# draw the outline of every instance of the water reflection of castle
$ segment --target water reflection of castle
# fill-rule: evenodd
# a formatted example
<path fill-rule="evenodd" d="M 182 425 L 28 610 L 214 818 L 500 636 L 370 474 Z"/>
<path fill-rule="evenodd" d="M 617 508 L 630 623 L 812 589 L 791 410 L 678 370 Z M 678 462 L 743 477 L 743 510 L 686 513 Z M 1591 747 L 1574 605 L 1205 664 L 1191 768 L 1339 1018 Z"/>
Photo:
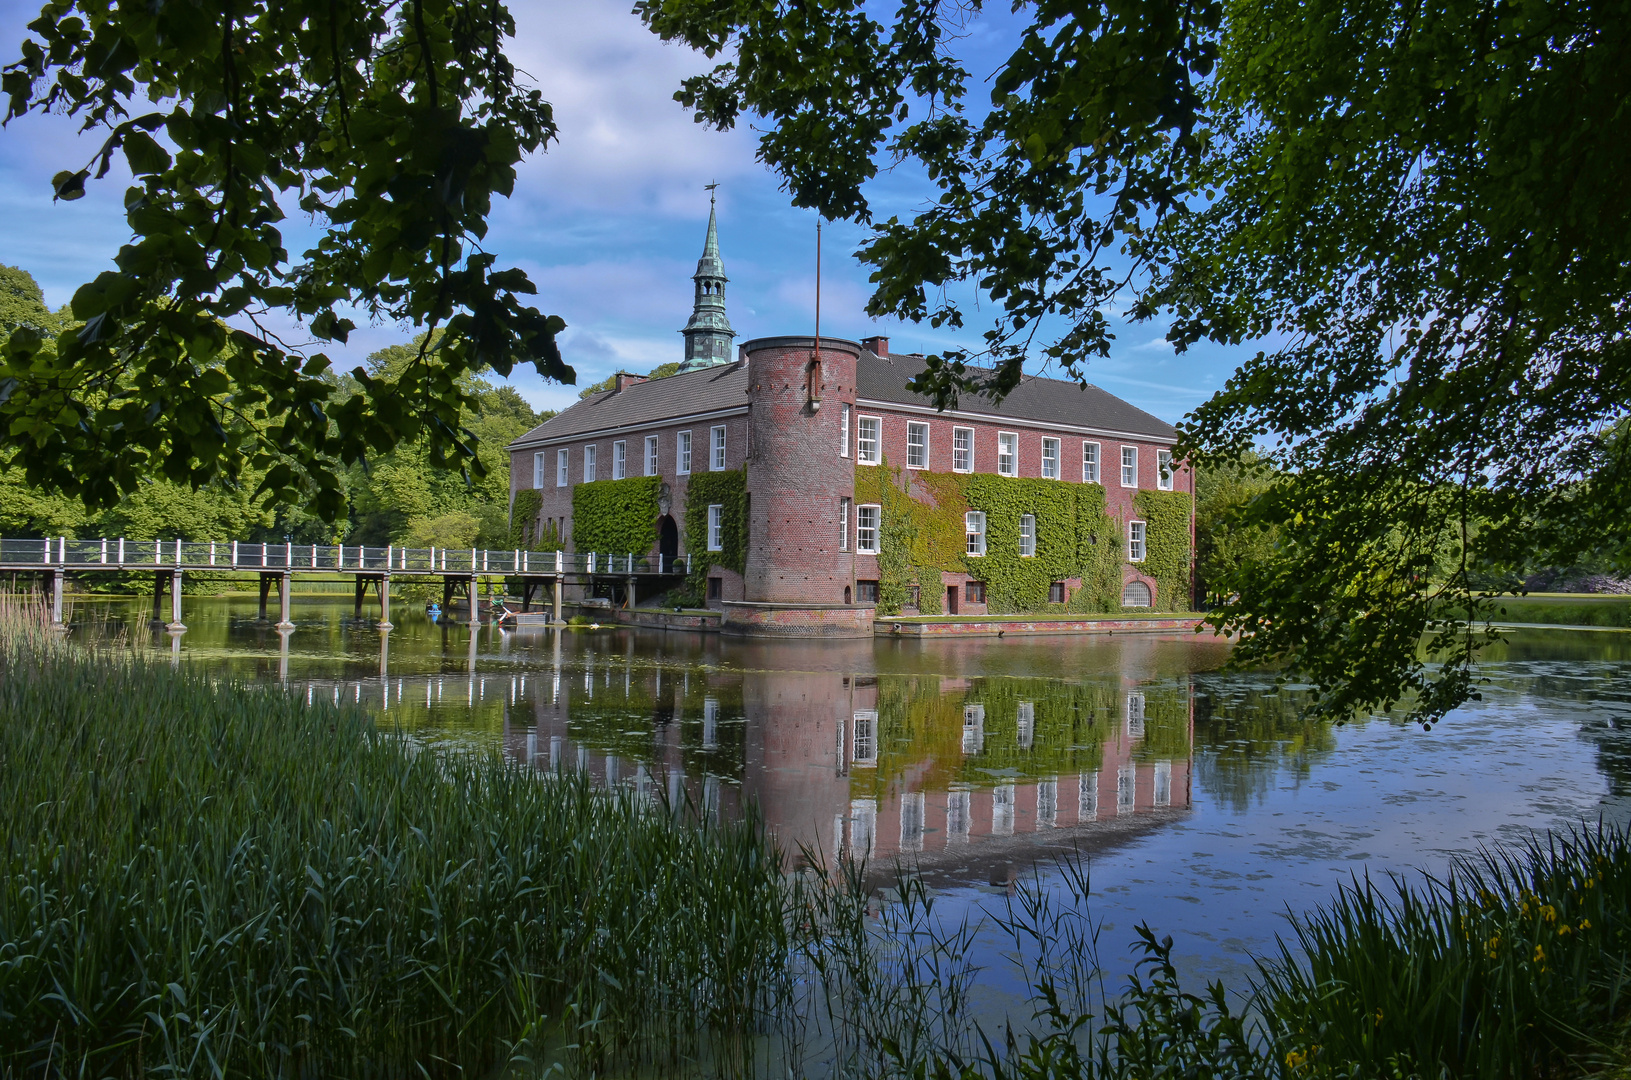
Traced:
<path fill-rule="evenodd" d="M 963 679 L 926 675 L 849 676 L 840 672 L 738 671 L 626 666 L 614 658 L 579 657 L 582 665 L 538 676 L 506 715 L 504 744 L 509 755 L 540 770 L 579 770 L 607 785 L 626 785 L 645 798 L 689 804 L 710 815 L 735 816 L 750 802 L 781 839 L 822 852 L 887 862 L 903 857 L 927 865 L 1018 860 L 1036 848 L 1084 846 L 1150 826 L 1190 807 L 1191 697 L 1187 682 L 1141 686 L 1115 676 L 1081 684 L 1049 679 Z"/>

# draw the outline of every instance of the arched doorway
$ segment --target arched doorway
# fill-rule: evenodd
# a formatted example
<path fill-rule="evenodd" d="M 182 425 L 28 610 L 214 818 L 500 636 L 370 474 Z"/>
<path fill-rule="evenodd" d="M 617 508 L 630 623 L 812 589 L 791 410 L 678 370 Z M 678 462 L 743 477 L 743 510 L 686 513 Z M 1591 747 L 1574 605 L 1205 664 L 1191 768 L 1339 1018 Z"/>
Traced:
<path fill-rule="evenodd" d="M 658 541 L 659 553 L 663 565 L 666 569 L 671 566 L 679 551 L 679 536 L 676 522 L 670 514 L 665 513 L 659 518 L 658 527 L 659 536 Z"/>
<path fill-rule="evenodd" d="M 1123 607 L 1132 608 L 1148 608 L 1152 606 L 1152 596 L 1151 591 L 1147 583 L 1135 580 L 1125 583 L 1121 602 Z"/>

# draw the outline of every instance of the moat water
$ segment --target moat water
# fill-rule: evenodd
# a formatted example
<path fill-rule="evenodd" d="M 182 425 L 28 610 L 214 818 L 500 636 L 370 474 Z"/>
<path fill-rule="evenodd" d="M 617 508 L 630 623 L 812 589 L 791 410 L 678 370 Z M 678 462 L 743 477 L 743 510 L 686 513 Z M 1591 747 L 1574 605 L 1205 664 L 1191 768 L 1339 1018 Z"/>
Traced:
<path fill-rule="evenodd" d="M 952 912 L 977 913 L 1038 868 L 1048 881 L 1061 854 L 1087 858 L 1106 967 L 1123 970 L 1138 922 L 1172 936 L 1184 976 L 1242 983 L 1252 956 L 1272 952 L 1290 914 L 1321 904 L 1355 876 L 1442 871 L 1453 857 L 1487 845 L 1519 845 L 1534 832 L 1631 815 L 1631 633 L 1522 630 L 1487 654 L 1483 696 L 1429 731 L 1385 717 L 1341 727 L 1299 719 L 1294 688 L 1277 692 L 1270 675 L 1219 673 L 1228 645 L 1197 635 L 770 643 L 617 628 L 508 632 L 427 618 L 422 606 L 396 602 L 393 630 L 383 642 L 372 603 L 358 620 L 348 597 L 296 597 L 288 639 L 257 617 L 254 598 L 188 598 L 177 658 L 248 679 L 283 682 L 295 695 L 358 702 L 429 742 L 494 747 L 534 769 L 568 769 L 727 816 L 751 804 L 790 851 L 800 845 L 829 859 L 865 855 L 880 876 L 899 862 L 917 866 Z M 83 629 L 113 626 L 162 654 L 173 638 L 148 628 L 144 601 L 82 601 L 75 609 Z M 991 936 L 986 993 L 1012 993 Z"/>

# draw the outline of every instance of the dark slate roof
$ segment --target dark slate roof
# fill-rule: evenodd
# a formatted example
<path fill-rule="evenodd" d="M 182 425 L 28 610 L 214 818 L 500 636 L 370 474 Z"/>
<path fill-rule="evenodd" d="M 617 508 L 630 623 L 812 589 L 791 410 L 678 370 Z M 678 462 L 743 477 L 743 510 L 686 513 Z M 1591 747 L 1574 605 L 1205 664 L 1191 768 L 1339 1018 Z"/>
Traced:
<path fill-rule="evenodd" d="M 620 391 L 605 391 L 577 403 L 514 441 L 512 448 L 610 430 L 665 422 L 677 417 L 746 407 L 747 364 L 739 362 L 636 383 Z M 1027 375 L 999 405 L 982 398 L 962 398 L 959 412 L 1078 427 L 1167 440 L 1176 439 L 1173 426 L 1097 387 Z M 864 399 L 932 408 L 928 398 L 905 389 L 907 382 L 923 369 L 923 358 L 904 354 L 881 359 L 863 349 L 858 360 L 857 396 Z"/>
<path fill-rule="evenodd" d="M 1015 389 L 997 405 L 984 398 L 963 396 L 957 411 L 1145 436 L 1162 440 L 1176 439 L 1174 426 L 1095 386 L 1026 375 Z M 857 398 L 932 408 L 929 398 L 909 391 L 905 385 L 925 367 L 922 356 L 899 354 L 881 359 L 864 350 L 858 361 Z"/>
<path fill-rule="evenodd" d="M 512 447 L 618 428 L 662 422 L 674 417 L 747 407 L 747 364 L 738 362 L 636 383 L 621 391 L 609 390 L 580 401 L 514 441 Z"/>

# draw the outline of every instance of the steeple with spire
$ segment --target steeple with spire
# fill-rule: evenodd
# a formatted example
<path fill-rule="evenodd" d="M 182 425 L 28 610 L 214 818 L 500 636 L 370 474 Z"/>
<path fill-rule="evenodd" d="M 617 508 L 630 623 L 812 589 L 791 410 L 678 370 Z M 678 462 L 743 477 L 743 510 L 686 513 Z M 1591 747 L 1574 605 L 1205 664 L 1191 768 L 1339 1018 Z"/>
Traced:
<path fill-rule="evenodd" d="M 685 354 L 680 368 L 682 372 L 704 367 L 727 364 L 733 361 L 732 339 L 736 336 L 725 311 L 725 292 L 726 278 L 719 249 L 713 189 L 718 185 L 707 185 L 710 192 L 710 214 L 704 250 L 693 278 L 695 285 L 694 311 L 688 324 L 682 332 L 685 340 Z"/>

